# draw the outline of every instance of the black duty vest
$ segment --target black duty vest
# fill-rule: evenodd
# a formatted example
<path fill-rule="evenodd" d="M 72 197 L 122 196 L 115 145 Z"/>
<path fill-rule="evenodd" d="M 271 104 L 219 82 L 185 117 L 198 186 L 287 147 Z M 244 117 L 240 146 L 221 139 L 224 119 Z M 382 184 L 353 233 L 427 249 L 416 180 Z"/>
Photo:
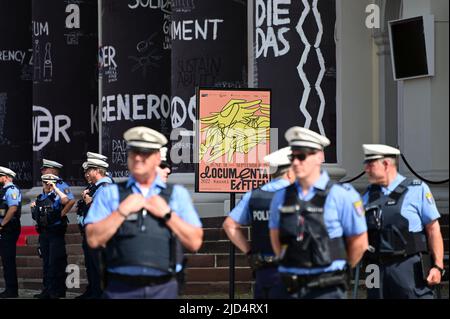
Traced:
<path fill-rule="evenodd" d="M 369 255 L 373 257 L 382 256 L 408 256 L 420 252 L 425 252 L 428 250 L 427 245 L 427 240 L 424 231 L 414 233 L 409 231 L 409 221 L 401 215 L 401 209 L 404 198 L 409 186 L 420 186 L 422 181 L 406 179 L 388 195 L 382 194 L 380 185 L 370 185 L 368 189 L 369 198 L 368 203 L 365 208 L 366 210 L 366 219 L 368 228 L 369 244 L 375 250 Z"/>
<path fill-rule="evenodd" d="M 249 208 L 251 216 L 251 223 L 252 227 L 251 234 L 251 250 L 254 254 L 260 253 L 266 255 L 273 255 L 274 253 L 271 244 L 268 225 L 270 205 L 275 192 L 268 192 L 260 189 L 257 189 L 252 192 L 249 202 Z"/>
<path fill-rule="evenodd" d="M 342 259 L 346 259 L 346 251 L 343 237 L 330 239 L 324 221 L 324 207 L 326 198 L 333 184 L 329 182 L 324 191 L 318 190 L 314 197 L 308 201 L 299 200 L 296 183 L 291 185 L 286 189 L 285 199 L 283 205 L 280 209 L 280 226 L 279 228 L 282 251 L 280 264 L 286 267 L 309 268 L 329 266 L 334 260 Z"/>
<path fill-rule="evenodd" d="M 85 219 L 92 203 L 86 204 L 84 200 L 80 199 L 77 203 L 77 214 Z M 89 185 L 84 189 L 89 191 L 88 192 L 87 194 L 91 197 L 93 197 L 97 190 L 101 187 L 107 185 L 111 184 L 107 182 L 103 182 L 96 185 L 95 183 Z"/>
<path fill-rule="evenodd" d="M 43 195 L 41 193 L 38 197 L 36 201 L 36 206 L 32 210 L 32 218 L 36 221 L 39 228 L 46 228 L 54 225 L 60 221 L 63 225 L 66 220 L 61 218 L 61 212 L 63 207 L 61 204 L 57 210 L 53 206 L 57 196 L 55 193 L 52 193 L 42 200 Z"/>
<path fill-rule="evenodd" d="M 7 205 L 7 201 L 3 199 L 5 197 L 7 190 L 11 189 L 15 189 L 18 188 L 14 185 L 8 185 L 8 186 L 0 189 L 0 219 L 2 219 L 6 216 L 7 210 L 8 212 L 9 206 Z M 13 218 L 17 218 L 20 219 L 21 215 L 21 203 L 19 203 L 17 210 L 14 215 Z"/>
<path fill-rule="evenodd" d="M 175 273 L 177 262 L 181 263 L 183 257 L 181 245 L 172 232 L 165 224 L 163 219 L 154 217 L 151 213 L 146 212 L 144 210 L 130 215 L 123 223 L 116 233 L 108 242 L 105 251 L 107 267 L 130 266 L 141 266 L 154 268 L 171 273 Z M 127 187 L 127 181 L 117 184 L 119 192 L 119 202 L 121 202 L 129 195 L 133 193 L 131 187 Z M 161 190 L 160 196 L 164 198 L 168 204 L 173 189 L 173 185 L 168 184 L 166 188 Z"/>

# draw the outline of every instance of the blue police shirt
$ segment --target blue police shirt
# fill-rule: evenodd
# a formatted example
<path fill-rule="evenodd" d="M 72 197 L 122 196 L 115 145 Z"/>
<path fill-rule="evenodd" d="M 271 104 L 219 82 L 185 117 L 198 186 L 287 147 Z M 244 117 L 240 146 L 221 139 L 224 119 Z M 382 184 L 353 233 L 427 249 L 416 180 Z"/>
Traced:
<path fill-rule="evenodd" d="M 102 178 L 95 183 L 96 186 L 100 185 L 102 183 L 107 183 L 111 184 L 113 183 L 111 178 L 106 176 Z M 97 195 L 100 189 L 101 188 L 97 188 L 94 194 L 93 193 L 93 198 Z M 102 186 L 106 186 L 108 185 L 104 185 Z"/>
<path fill-rule="evenodd" d="M 59 189 L 64 193 L 66 194 L 69 200 L 73 200 L 75 198 L 73 194 L 70 190 L 70 188 L 68 184 L 62 180 L 58 181 L 57 185 L 56 185 L 58 189 Z"/>
<path fill-rule="evenodd" d="M 404 198 L 401 209 L 401 215 L 409 221 L 409 232 L 420 232 L 423 230 L 424 226 L 441 217 L 438 211 L 429 187 L 423 182 L 419 185 L 412 185 L 408 186 L 408 190 L 404 196 Z M 386 187 L 381 187 L 382 193 L 385 195 L 389 195 L 397 186 L 403 182 L 406 178 L 400 174 L 397 174 L 396 178 Z M 367 191 L 363 196 L 364 205 L 368 205 L 369 195 Z"/>
<path fill-rule="evenodd" d="M 3 188 L 6 188 L 12 185 L 16 187 L 12 188 L 9 188 L 6 192 L 3 198 L 3 199 L 9 207 L 14 206 L 19 206 L 19 203 L 20 205 L 22 199 L 20 190 L 17 187 L 17 186 L 10 182 L 4 185 Z"/>
<path fill-rule="evenodd" d="M 100 185 L 101 183 L 105 183 L 112 184 L 113 182 L 111 178 L 107 176 L 106 176 L 102 178 L 95 183 L 96 186 Z M 77 216 L 77 220 L 80 225 L 84 227 L 85 223 L 84 221 L 84 217 L 82 216 Z M 92 197 L 94 199 L 98 193 L 100 188 L 97 188 Z M 108 185 L 104 185 L 102 186 L 106 186 Z"/>
<path fill-rule="evenodd" d="M 89 210 L 84 224 L 89 224 L 98 222 L 106 218 L 119 207 L 119 193 L 117 184 L 112 184 L 99 189 L 97 194 Z M 182 185 L 174 185 L 171 197 L 168 204 L 173 211 L 182 219 L 186 222 L 197 227 L 203 227 L 188 192 Z M 148 267 L 136 266 L 122 266 L 120 267 L 108 267 L 108 271 L 121 274 L 128 275 L 158 276 L 167 274 L 160 270 Z M 132 176 L 128 179 L 127 186 L 131 185 L 132 193 L 140 193 L 146 198 L 159 194 L 163 188 L 166 188 L 166 184 L 162 181 L 161 177 L 157 174 L 155 179 L 146 195 L 142 193 L 136 181 Z M 176 271 L 181 271 L 181 265 L 177 265 Z"/>
<path fill-rule="evenodd" d="M 237 223 L 241 225 L 247 225 L 251 224 L 252 216 L 249 207 L 249 202 L 251 198 L 252 192 L 250 191 L 245 194 L 235 208 L 230 212 L 229 217 Z M 275 192 L 290 185 L 289 180 L 283 178 L 279 178 L 271 181 L 262 186 L 261 189 L 268 192 Z"/>
<path fill-rule="evenodd" d="M 334 184 L 331 188 L 326 199 L 324 207 L 324 222 L 330 238 L 335 238 L 343 236 L 348 237 L 359 235 L 367 231 L 367 227 L 360 195 L 356 191 L 350 184 Z M 284 273 L 291 273 L 301 275 L 306 275 L 343 270 L 346 264 L 346 260 L 334 260 L 331 265 L 326 267 L 306 268 L 296 268 L 279 266 L 279 272 Z M 286 191 L 286 187 L 276 192 L 272 202 L 269 217 L 269 229 L 279 229 L 280 213 L 279 209 L 283 205 Z M 308 191 L 306 195 L 303 195 L 301 187 L 297 180 L 295 183 L 298 191 L 299 199 L 309 201 L 315 196 L 318 190 L 325 190 L 327 184 L 330 179 L 327 172 L 323 171 L 318 180 Z"/>
<path fill-rule="evenodd" d="M 60 210 L 60 212 L 63 208 L 60 197 L 53 191 L 52 191 L 47 194 L 43 192 L 38 197 L 39 200 L 44 200 L 48 198 L 51 194 L 54 194 L 55 196 L 54 201 L 52 206 L 54 210 Z M 49 226 L 47 227 L 52 227 L 52 226 L 61 224 L 63 222 L 60 220 Z"/>

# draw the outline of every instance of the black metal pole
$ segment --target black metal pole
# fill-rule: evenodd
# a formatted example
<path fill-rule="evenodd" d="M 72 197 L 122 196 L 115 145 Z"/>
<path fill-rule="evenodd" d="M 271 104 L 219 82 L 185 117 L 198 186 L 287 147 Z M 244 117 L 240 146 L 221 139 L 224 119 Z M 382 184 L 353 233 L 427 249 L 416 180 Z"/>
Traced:
<path fill-rule="evenodd" d="M 229 299 L 234 299 L 235 293 L 235 248 L 234 244 L 230 241 L 230 245 L 229 264 Z M 230 193 L 230 211 L 234 209 L 235 205 L 235 193 Z"/>

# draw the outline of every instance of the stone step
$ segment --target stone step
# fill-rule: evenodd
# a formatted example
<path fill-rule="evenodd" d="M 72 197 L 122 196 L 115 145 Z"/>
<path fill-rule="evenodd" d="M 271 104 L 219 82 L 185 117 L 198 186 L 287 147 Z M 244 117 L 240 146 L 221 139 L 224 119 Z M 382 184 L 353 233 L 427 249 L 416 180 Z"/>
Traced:
<path fill-rule="evenodd" d="M 20 278 L 19 277 L 18 282 L 19 289 L 24 289 L 35 290 L 39 293 L 41 291 L 43 287 L 42 283 L 42 279 L 24 279 Z M 83 279 L 81 280 L 80 281 L 80 287 L 78 288 L 72 288 L 68 289 L 68 292 L 80 293 L 84 292 L 87 286 L 87 281 Z M 5 286 L 3 277 L 1 277 L 0 280 L 0 287 L 4 287 Z"/>
<path fill-rule="evenodd" d="M 205 228 L 204 231 L 204 236 L 203 238 L 204 242 L 224 240 L 229 240 L 224 230 L 223 229 L 209 228 Z M 82 244 L 82 239 L 81 235 L 78 231 L 77 233 L 66 233 L 65 238 L 66 244 Z M 39 236 L 32 235 L 27 237 L 26 244 L 30 246 L 34 245 L 38 245 L 39 241 Z M 243 229 L 244 234 L 249 239 L 249 227 Z"/>
<path fill-rule="evenodd" d="M 18 278 L 25 279 L 42 279 L 43 273 L 43 268 L 41 267 L 17 267 L 17 274 Z M 84 267 L 80 267 L 80 279 L 85 279 L 86 277 L 86 271 Z M 3 270 L 0 266 L 0 278 L 3 278 Z"/>

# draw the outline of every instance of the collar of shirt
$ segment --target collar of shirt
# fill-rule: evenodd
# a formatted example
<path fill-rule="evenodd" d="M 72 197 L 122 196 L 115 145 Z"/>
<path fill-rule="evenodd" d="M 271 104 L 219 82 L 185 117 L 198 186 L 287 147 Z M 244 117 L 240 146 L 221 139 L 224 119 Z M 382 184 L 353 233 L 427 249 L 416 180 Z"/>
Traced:
<path fill-rule="evenodd" d="M 108 182 L 106 183 L 110 182 L 110 178 L 108 177 L 104 177 L 102 178 L 95 183 L 96 187 L 97 186 L 102 183 L 104 182 Z"/>
<path fill-rule="evenodd" d="M 387 186 L 389 187 L 382 187 L 382 191 L 384 195 L 388 195 L 393 191 L 394 191 L 396 187 L 402 183 L 406 178 L 400 174 L 397 174 L 396 178 Z"/>
<path fill-rule="evenodd" d="M 297 188 L 298 194 L 300 199 L 304 200 L 308 200 L 312 198 L 315 194 L 315 189 L 324 190 L 325 190 L 326 187 L 330 179 L 330 178 L 327 172 L 323 170 L 319 178 L 308 191 L 306 195 L 303 195 L 303 191 L 301 186 L 298 181 L 299 180 L 294 181 Z"/>
<path fill-rule="evenodd" d="M 11 182 L 6 182 L 8 183 L 4 184 L 3 188 L 5 188 L 11 185 L 15 185 Z"/>
<path fill-rule="evenodd" d="M 264 191 L 276 191 L 282 188 L 289 186 L 290 184 L 289 180 L 288 180 L 284 178 L 281 177 L 274 179 L 262 186 L 261 189 Z"/>
<path fill-rule="evenodd" d="M 150 187 L 149 196 L 154 195 L 156 190 L 166 188 L 166 184 L 164 183 L 159 175 L 160 174 L 156 174 L 155 180 L 153 182 Z M 127 182 L 127 187 L 134 187 L 137 189 L 139 189 L 138 185 L 137 187 L 137 182 L 134 178 L 133 176 L 130 176 Z"/>

